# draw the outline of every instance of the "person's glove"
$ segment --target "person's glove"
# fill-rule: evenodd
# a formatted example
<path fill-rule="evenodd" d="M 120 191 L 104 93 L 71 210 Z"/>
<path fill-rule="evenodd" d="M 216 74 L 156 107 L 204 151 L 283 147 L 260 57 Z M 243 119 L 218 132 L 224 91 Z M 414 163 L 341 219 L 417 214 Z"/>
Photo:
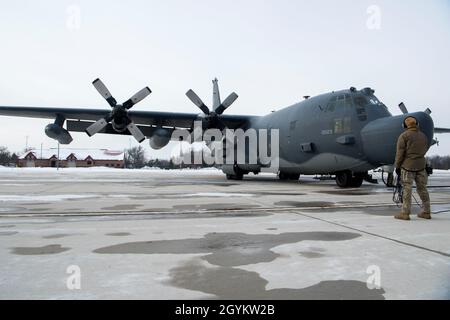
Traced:
<path fill-rule="evenodd" d="M 401 168 L 396 168 L 395 171 L 398 176 L 402 175 L 401 174 Z"/>

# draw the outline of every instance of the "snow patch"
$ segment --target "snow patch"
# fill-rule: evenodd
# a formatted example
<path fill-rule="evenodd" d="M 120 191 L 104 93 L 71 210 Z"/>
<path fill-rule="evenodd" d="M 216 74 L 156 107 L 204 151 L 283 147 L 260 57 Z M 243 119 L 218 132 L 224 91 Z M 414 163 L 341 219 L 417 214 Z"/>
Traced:
<path fill-rule="evenodd" d="M 64 194 L 58 195 L 0 195 L 0 202 L 54 202 L 67 200 L 74 199 L 95 198 L 97 195 L 84 195 Z"/>
<path fill-rule="evenodd" d="M 189 194 L 181 195 L 184 197 L 250 197 L 254 196 L 253 194 L 239 193 L 192 193 L 194 194 Z"/>

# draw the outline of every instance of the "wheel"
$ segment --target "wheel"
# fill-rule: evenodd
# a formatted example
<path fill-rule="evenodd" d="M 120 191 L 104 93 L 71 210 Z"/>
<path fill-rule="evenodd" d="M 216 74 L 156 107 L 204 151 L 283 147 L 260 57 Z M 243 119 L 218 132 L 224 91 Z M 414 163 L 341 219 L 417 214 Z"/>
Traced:
<path fill-rule="evenodd" d="M 389 187 L 394 187 L 394 174 L 392 173 L 388 173 L 387 181 L 386 186 Z"/>
<path fill-rule="evenodd" d="M 235 175 L 235 180 L 243 180 L 243 174 L 241 173 L 239 173 Z"/>
<path fill-rule="evenodd" d="M 289 180 L 293 180 L 295 181 L 299 180 L 300 176 L 300 174 L 290 174 L 288 177 Z"/>
<path fill-rule="evenodd" d="M 352 180 L 352 177 L 351 172 L 347 171 L 342 171 L 344 172 L 338 172 L 336 175 L 336 183 L 339 187 L 344 188 L 349 188 Z"/>
<path fill-rule="evenodd" d="M 280 171 L 278 174 L 278 178 L 281 180 L 287 180 L 289 179 L 289 175 L 285 173 Z"/>
<path fill-rule="evenodd" d="M 351 179 L 350 186 L 354 188 L 358 188 L 361 187 L 361 186 L 363 182 L 363 177 L 359 177 L 355 176 L 357 177 L 352 177 Z"/>
<path fill-rule="evenodd" d="M 236 175 L 230 174 L 226 174 L 227 181 L 228 180 L 243 180 L 243 174 L 241 173 L 237 174 L 234 174 Z"/>

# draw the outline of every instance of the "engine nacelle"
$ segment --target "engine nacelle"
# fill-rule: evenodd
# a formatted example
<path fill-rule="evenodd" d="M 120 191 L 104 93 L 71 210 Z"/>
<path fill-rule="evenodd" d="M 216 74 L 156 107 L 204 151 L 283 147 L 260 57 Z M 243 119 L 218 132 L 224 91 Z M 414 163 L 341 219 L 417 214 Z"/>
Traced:
<path fill-rule="evenodd" d="M 128 119 L 123 117 L 122 118 L 118 118 L 114 119 L 111 123 L 112 126 L 115 131 L 121 133 L 127 130 L 127 126 L 129 123 Z"/>
<path fill-rule="evenodd" d="M 164 147 L 170 142 L 173 130 L 169 129 L 161 128 L 156 128 L 149 140 L 149 141 L 151 148 L 156 150 L 160 149 Z"/>
<path fill-rule="evenodd" d="M 45 132 L 48 137 L 58 141 L 61 144 L 69 144 L 71 143 L 73 139 L 68 131 L 56 124 L 52 123 L 53 124 L 48 124 L 45 128 Z"/>

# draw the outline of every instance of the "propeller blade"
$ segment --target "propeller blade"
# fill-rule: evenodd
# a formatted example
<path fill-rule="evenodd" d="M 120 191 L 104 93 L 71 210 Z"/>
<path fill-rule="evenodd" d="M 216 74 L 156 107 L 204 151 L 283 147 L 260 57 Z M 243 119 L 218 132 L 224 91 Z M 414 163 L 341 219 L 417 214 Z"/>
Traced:
<path fill-rule="evenodd" d="M 409 113 L 404 103 L 402 101 L 398 106 L 402 112 L 404 114 L 405 114 Z"/>
<path fill-rule="evenodd" d="M 115 107 L 117 103 L 116 101 L 107 88 L 102 81 L 98 78 L 97 79 L 92 82 L 94 83 L 92 83 L 99 93 L 104 97 L 111 107 Z"/>
<path fill-rule="evenodd" d="M 432 113 L 431 109 L 427 108 L 423 111 L 429 115 Z"/>
<path fill-rule="evenodd" d="M 140 143 L 145 140 L 145 137 L 141 130 L 132 122 L 127 126 L 127 128 L 129 131 L 138 142 Z"/>
<path fill-rule="evenodd" d="M 198 107 L 201 109 L 204 114 L 209 115 L 210 112 L 208 108 L 193 90 L 190 89 L 190 90 L 186 92 L 186 96 Z"/>
<path fill-rule="evenodd" d="M 215 109 L 215 113 L 219 115 L 223 113 L 238 97 L 238 95 L 234 92 L 233 92 Z"/>
<path fill-rule="evenodd" d="M 108 122 L 105 118 L 102 118 L 100 119 L 88 127 L 85 131 L 90 137 L 99 132 L 107 126 Z"/>
<path fill-rule="evenodd" d="M 129 99 L 123 103 L 123 107 L 124 107 L 127 109 L 129 109 L 134 105 L 141 101 L 148 96 L 151 92 L 151 90 L 147 87 L 145 87 L 145 88 L 141 90 L 134 95 Z"/>

